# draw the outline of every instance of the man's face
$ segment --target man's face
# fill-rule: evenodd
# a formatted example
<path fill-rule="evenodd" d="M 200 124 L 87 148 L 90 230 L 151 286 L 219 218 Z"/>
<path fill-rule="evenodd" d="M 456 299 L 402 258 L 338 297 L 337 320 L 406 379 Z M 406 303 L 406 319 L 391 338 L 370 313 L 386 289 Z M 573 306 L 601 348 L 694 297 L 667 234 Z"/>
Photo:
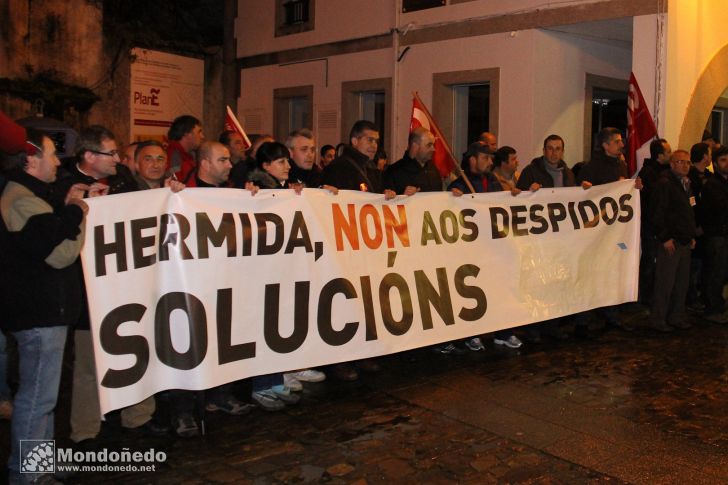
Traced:
<path fill-rule="evenodd" d="M 96 178 L 104 178 L 117 173 L 117 164 L 120 163 L 120 158 L 115 140 L 109 139 L 103 139 L 100 144 L 100 150 L 93 152 L 87 152 L 88 160 Z"/>
<path fill-rule="evenodd" d="M 608 142 L 602 143 L 602 146 L 607 156 L 618 158 L 622 153 L 624 146 L 621 134 L 612 135 L 612 136 Z"/>
<path fill-rule="evenodd" d="M 563 157 L 564 149 L 563 143 L 559 140 L 548 140 L 543 150 L 544 158 L 549 164 L 553 166 L 557 166 L 559 162 Z"/>
<path fill-rule="evenodd" d="M 377 151 L 379 140 L 379 133 L 376 131 L 365 129 L 360 136 L 351 139 L 351 145 L 359 152 L 368 157 L 369 160 L 373 160 Z"/>
<path fill-rule="evenodd" d="M 136 172 L 136 166 L 134 157 L 135 155 L 136 146 L 137 145 L 134 144 L 125 146 L 121 154 L 121 163 L 129 168 L 134 175 Z"/>
<path fill-rule="evenodd" d="M 61 164 L 56 154 L 55 146 L 50 138 L 43 136 L 42 152 L 28 158 L 29 169 L 32 169 L 32 175 L 44 182 L 49 183 L 56 181 L 57 168 Z"/>
<path fill-rule="evenodd" d="M 324 155 L 321 160 L 323 168 L 324 167 L 325 167 L 333 161 L 335 157 L 336 153 L 335 149 L 328 149 L 324 154 Z"/>
<path fill-rule="evenodd" d="M 230 152 L 232 158 L 236 160 L 242 160 L 245 156 L 245 143 L 242 136 L 237 133 L 232 133 L 229 137 L 229 144 L 228 148 Z"/>
<path fill-rule="evenodd" d="M 682 177 L 687 176 L 691 165 L 690 159 L 688 154 L 681 152 L 677 152 L 672 155 L 670 162 L 671 169 L 677 176 Z"/>
<path fill-rule="evenodd" d="M 714 163 L 714 169 L 721 173 L 724 177 L 728 177 L 728 155 L 721 155 Z"/>
<path fill-rule="evenodd" d="M 292 146 L 289 150 L 293 162 L 300 168 L 304 170 L 311 170 L 315 161 L 316 154 L 315 149 L 315 140 L 300 136 L 295 136 L 292 141 Z"/>
<path fill-rule="evenodd" d="M 517 154 L 509 154 L 507 162 L 502 163 L 502 168 L 504 172 L 509 173 L 516 173 L 519 163 L 518 159 Z"/>
<path fill-rule="evenodd" d="M 190 150 L 194 150 L 198 149 L 200 145 L 205 138 L 201 125 L 196 125 L 192 130 L 185 134 L 183 138 L 185 139 L 186 143 Z"/>
<path fill-rule="evenodd" d="M 229 151 L 226 147 L 215 145 L 211 151 L 211 157 L 208 161 L 208 175 L 209 181 L 216 185 L 220 185 L 227 181 L 232 165 Z"/>
<path fill-rule="evenodd" d="M 477 156 L 471 156 L 469 160 L 471 164 L 471 171 L 475 173 L 480 175 L 484 174 L 489 171 L 493 164 L 493 160 L 491 155 L 484 154 L 482 153 L 478 153 Z"/>
<path fill-rule="evenodd" d="M 491 133 L 489 133 L 481 135 L 483 139 L 484 144 L 490 148 L 490 150 L 494 151 L 494 153 L 497 149 L 497 139 L 495 135 Z"/>
<path fill-rule="evenodd" d="M 279 182 L 283 182 L 287 180 L 290 169 L 290 164 L 286 158 L 280 158 L 268 163 L 263 163 L 263 169 L 267 172 Z"/>
<path fill-rule="evenodd" d="M 429 132 L 424 133 L 419 141 L 415 143 L 417 149 L 415 157 L 420 163 L 424 163 L 431 160 L 435 150 L 435 137 Z"/>
<path fill-rule="evenodd" d="M 164 177 L 167 161 L 167 157 L 165 151 L 160 147 L 152 145 L 142 148 L 136 158 L 137 169 L 139 176 L 148 182 L 157 183 Z"/>
<path fill-rule="evenodd" d="M 663 142 L 662 145 L 663 149 L 663 153 L 659 155 L 657 160 L 658 162 L 663 164 L 668 163 L 670 159 L 672 154 L 672 150 L 670 145 L 666 142 Z"/>

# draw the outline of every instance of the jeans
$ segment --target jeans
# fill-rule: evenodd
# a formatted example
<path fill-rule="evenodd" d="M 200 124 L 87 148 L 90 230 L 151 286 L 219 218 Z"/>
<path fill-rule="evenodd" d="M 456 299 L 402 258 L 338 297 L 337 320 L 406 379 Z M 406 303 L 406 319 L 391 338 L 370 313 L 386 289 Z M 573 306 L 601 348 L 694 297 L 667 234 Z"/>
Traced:
<path fill-rule="evenodd" d="M 8 385 L 7 376 L 7 369 L 8 371 L 7 363 L 6 340 L 5 334 L 0 330 L 0 401 L 11 400 L 12 397 L 10 389 Z"/>
<path fill-rule="evenodd" d="M 276 373 L 274 374 L 264 375 L 260 376 L 256 376 L 252 378 L 252 391 L 253 393 L 270 389 L 277 385 L 283 385 L 283 373 Z"/>
<path fill-rule="evenodd" d="M 14 400 L 14 410 L 11 423 L 11 451 L 8 463 L 11 478 L 21 483 L 39 477 L 33 474 L 20 474 L 20 440 L 52 440 L 54 433 L 54 410 L 57 401 L 62 365 L 63 355 L 68 326 L 54 326 L 52 327 L 38 327 L 13 333 L 17 341 L 19 360 L 19 387 Z"/>

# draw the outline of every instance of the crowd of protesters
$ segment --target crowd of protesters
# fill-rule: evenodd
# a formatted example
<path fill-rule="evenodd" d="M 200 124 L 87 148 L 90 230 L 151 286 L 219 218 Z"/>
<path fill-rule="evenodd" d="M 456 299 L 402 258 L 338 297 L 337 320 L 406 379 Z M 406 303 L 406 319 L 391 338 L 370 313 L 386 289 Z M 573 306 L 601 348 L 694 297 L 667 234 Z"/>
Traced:
<path fill-rule="evenodd" d="M 206 139 L 200 120 L 187 115 L 174 119 L 165 141 L 139 140 L 122 147 L 111 131 L 96 125 L 81 131 L 74 157 L 61 162 L 48 135 L 32 129 L 25 130 L 22 141 L 0 139 L 0 149 L 4 150 L 0 228 L 0 294 L 4 296 L 0 338 L 0 417 L 12 420 L 12 450 L 9 462 L 10 480 L 19 483 L 28 477 L 19 475 L 19 439 L 53 439 L 53 419 L 68 328 L 73 331 L 73 382 L 69 437 L 80 446 L 92 446 L 101 429 L 91 333 L 79 254 L 88 207 L 83 198 L 154 189 L 179 191 L 189 187 L 229 187 L 256 192 L 260 189 L 296 190 L 315 187 L 335 193 L 345 189 L 383 194 L 386 199 L 426 192 L 449 191 L 456 197 L 469 192 L 523 191 L 580 186 L 584 189 L 628 178 L 621 132 L 607 127 L 597 135 L 595 155 L 575 173 L 563 159 L 565 143 L 556 133 L 545 138 L 542 153 L 520 171 L 517 151 L 509 146 L 498 147 L 496 135 L 487 131 L 469 145 L 461 160 L 462 176 L 444 180 L 433 162 L 436 140 L 432 133 L 421 127 L 410 133 L 406 151 L 398 161 L 389 161 L 380 146 L 380 130 L 371 121 L 356 121 L 345 143 L 317 148 L 315 134 L 306 128 L 293 132 L 284 141 L 260 134 L 247 150 L 242 135 L 226 130 L 214 141 Z M 685 304 L 712 323 L 726 324 L 723 290 L 728 264 L 728 149 L 708 137 L 688 150 L 674 150 L 665 139 L 654 140 L 635 185 L 642 190 L 640 302 L 650 307 L 650 328 L 662 333 L 691 327 L 685 320 Z M 230 383 L 204 392 L 204 409 L 241 416 L 257 406 L 273 412 L 297 403 L 304 382 L 318 382 L 330 378 L 353 382 L 361 372 L 380 371 L 375 359 L 335 364 L 323 369 L 293 369 L 287 373 L 252 377 L 250 400 L 237 399 Z M 622 332 L 633 328 L 621 318 L 619 307 L 606 308 L 492 334 L 493 345 L 511 349 L 540 342 L 543 333 L 555 339 L 582 338 L 594 337 L 594 316 Z M 156 435 L 196 436 L 201 433 L 195 411 L 197 395 L 191 391 L 171 390 L 166 393 L 174 419 L 164 423 L 157 417 L 155 395 L 121 411 L 121 426 Z M 434 346 L 431 351 L 451 355 L 485 350 L 482 335 Z M 19 351 L 18 389 L 13 397 L 7 382 L 6 336 L 12 336 Z"/>

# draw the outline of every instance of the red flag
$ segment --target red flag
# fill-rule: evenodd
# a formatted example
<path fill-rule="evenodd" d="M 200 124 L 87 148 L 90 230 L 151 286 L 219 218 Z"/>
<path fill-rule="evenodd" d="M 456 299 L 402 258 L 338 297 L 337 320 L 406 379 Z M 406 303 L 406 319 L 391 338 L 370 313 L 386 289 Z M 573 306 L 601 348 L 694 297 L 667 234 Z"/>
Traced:
<path fill-rule="evenodd" d="M 456 167 L 457 163 L 453 156 L 449 147 L 439 128 L 427 109 L 416 94 L 413 95 L 413 104 L 410 128 L 410 133 L 418 127 L 422 127 L 430 131 L 435 136 L 435 150 L 432 160 L 434 164 L 443 178 L 448 176 Z"/>
<path fill-rule="evenodd" d="M 232 131 L 238 133 L 243 139 L 245 146 L 245 151 L 252 146 L 252 145 L 247 135 L 240 124 L 235 115 L 229 106 L 227 106 L 224 128 L 228 131 Z"/>
<path fill-rule="evenodd" d="M 638 149 L 657 135 L 657 130 L 650 112 L 637 83 L 635 76 L 631 72 L 628 97 L 628 123 L 627 132 L 628 143 L 627 160 L 629 175 L 632 176 L 636 171 L 637 166 L 636 153 Z"/>

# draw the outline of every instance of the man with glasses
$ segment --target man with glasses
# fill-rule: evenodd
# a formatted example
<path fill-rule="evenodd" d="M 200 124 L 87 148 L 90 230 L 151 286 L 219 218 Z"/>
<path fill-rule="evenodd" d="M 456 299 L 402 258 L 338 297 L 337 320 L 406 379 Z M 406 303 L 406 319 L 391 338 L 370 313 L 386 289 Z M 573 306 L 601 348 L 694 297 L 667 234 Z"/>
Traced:
<path fill-rule="evenodd" d="M 689 281 L 691 252 L 695 245 L 696 226 L 693 208 L 695 201 L 688 174 L 691 165 L 690 154 L 684 150 L 675 150 L 670 159 L 670 170 L 662 173 L 654 189 L 650 206 L 653 231 L 658 242 L 656 263 L 655 282 L 650 319 L 652 329 L 662 332 L 670 332 L 675 328 L 685 329 L 691 326 L 684 321 L 685 300 Z"/>

